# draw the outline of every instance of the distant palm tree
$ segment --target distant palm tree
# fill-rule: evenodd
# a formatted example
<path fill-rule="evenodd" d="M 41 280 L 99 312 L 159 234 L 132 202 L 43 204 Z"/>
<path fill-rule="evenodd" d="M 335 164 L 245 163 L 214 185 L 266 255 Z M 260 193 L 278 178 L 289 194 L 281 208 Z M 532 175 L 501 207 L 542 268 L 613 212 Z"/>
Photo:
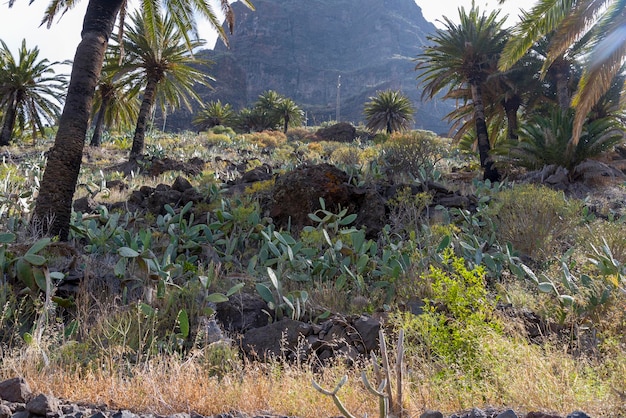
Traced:
<path fill-rule="evenodd" d="M 222 104 L 220 100 L 216 100 L 209 103 L 197 113 L 193 119 L 192 123 L 199 131 L 204 131 L 219 125 L 226 126 L 231 126 L 235 121 L 235 113 L 230 104 Z"/>
<path fill-rule="evenodd" d="M 119 77 L 119 55 L 110 54 L 105 58 L 105 62 L 96 91 L 92 113 L 92 118 L 95 118 L 95 122 L 94 131 L 90 142 L 90 146 L 98 147 L 101 143 L 102 134 L 105 129 L 111 126 L 116 126 L 117 129 L 123 129 L 131 127 L 137 120 L 140 103 L 139 99 L 140 85 L 136 84 L 128 83 L 124 77 Z"/>
<path fill-rule="evenodd" d="M 298 105 L 291 99 L 287 98 L 283 98 L 277 105 L 275 109 L 276 114 L 282 120 L 283 124 L 283 131 L 286 135 L 289 126 L 301 126 L 304 114 Z"/>
<path fill-rule="evenodd" d="M 468 13 L 463 7 L 459 8 L 459 25 L 444 16 L 444 28 L 436 30 L 435 35 L 428 38 L 433 44 L 426 47 L 423 53 L 418 56 L 416 70 L 422 70 L 418 77 L 423 87 L 423 95 L 432 98 L 443 90 L 447 90 L 447 97 L 452 97 L 460 89 L 468 90 L 472 105 L 474 122 L 481 165 L 484 170 L 484 178 L 494 181 L 501 179 L 490 155 L 491 146 L 487 127 L 483 91 L 487 78 L 497 71 L 496 64 L 505 43 L 507 35 L 506 31 L 502 29 L 503 21 L 498 18 L 498 10 L 488 14 L 480 14 L 479 8 L 474 4 Z"/>
<path fill-rule="evenodd" d="M 254 110 L 260 123 L 256 130 L 276 129 L 280 125 L 281 117 L 276 110 L 285 97 L 273 90 L 268 90 L 260 94 L 254 105 Z"/>
<path fill-rule="evenodd" d="M 409 98 L 398 91 L 390 90 L 386 90 L 377 93 L 376 97 L 370 97 L 370 102 L 365 104 L 364 112 L 367 122 L 366 127 L 372 131 L 376 131 L 386 129 L 386 132 L 390 134 L 395 131 L 402 131 L 409 130 L 414 120 L 413 117 L 415 110 Z"/>
<path fill-rule="evenodd" d="M 142 104 L 138 116 L 130 156 L 130 160 L 135 160 L 143 153 L 146 127 L 148 120 L 158 96 L 162 97 L 162 102 L 174 108 L 184 106 L 191 110 L 191 100 L 202 102 L 194 87 L 198 84 L 207 86 L 210 78 L 197 64 L 208 64 L 207 61 L 196 59 L 188 48 L 182 31 L 178 30 L 172 18 L 168 16 L 164 17 L 156 13 L 154 21 L 149 24 L 138 11 L 131 16 L 131 24 L 127 25 L 125 31 L 125 38 L 122 43 L 124 58 L 119 67 L 120 74 L 125 75 L 127 82 L 144 85 Z M 190 46 L 192 50 L 203 45 L 204 41 L 192 40 Z"/>
<path fill-rule="evenodd" d="M 71 215 L 72 203 L 80 169 L 84 145 L 94 93 L 98 82 L 109 38 L 112 33 L 118 15 L 125 16 L 126 0 L 89 0 L 81 31 L 81 41 L 77 47 L 69 86 L 54 145 L 49 151 L 46 165 L 32 219 L 40 232 L 59 236 L 63 240 L 67 239 Z M 215 28 L 223 41 L 228 44 L 225 31 L 209 0 L 171 0 L 164 2 L 151 0 L 140 2 L 144 14 L 150 20 L 154 13 L 161 10 L 161 4 L 173 15 L 177 26 L 183 31 L 186 40 L 198 34 L 196 19 L 200 17 L 208 18 L 211 27 Z M 43 22 L 50 26 L 58 15 L 67 11 L 77 4 L 79 0 L 67 1 L 51 0 Z M 226 17 L 227 26 L 232 33 L 234 25 L 234 15 L 229 0 L 220 0 L 219 4 Z M 253 9 L 251 0 L 242 0 L 243 4 Z M 9 8 L 15 1 L 9 1 Z"/>
<path fill-rule="evenodd" d="M 297 126 L 302 123 L 303 113 L 297 104 L 291 99 L 284 96 L 273 90 L 267 90 L 258 96 L 257 100 L 251 108 L 242 109 L 239 113 L 237 120 L 238 128 L 243 131 L 248 132 L 252 131 L 275 130 L 280 128 L 286 133 L 289 126 Z"/>
<path fill-rule="evenodd" d="M 45 122 L 53 126 L 60 113 L 60 107 L 67 84 L 65 75 L 56 75 L 53 66 L 60 62 L 50 62 L 46 59 L 39 60 L 39 48 L 28 49 L 24 39 L 15 58 L 4 41 L 0 41 L 2 45 L 0 52 L 0 106 L 4 111 L 2 129 L 0 133 L 0 145 L 9 145 L 16 122 L 23 131 L 27 124 L 32 130 L 33 139 L 39 133 L 43 135 Z"/>

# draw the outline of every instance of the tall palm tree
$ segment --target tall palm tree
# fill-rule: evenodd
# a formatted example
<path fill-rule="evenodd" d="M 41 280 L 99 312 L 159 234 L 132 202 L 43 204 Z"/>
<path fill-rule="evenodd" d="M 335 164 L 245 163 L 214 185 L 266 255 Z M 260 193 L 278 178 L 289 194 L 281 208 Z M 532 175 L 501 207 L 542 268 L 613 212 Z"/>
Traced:
<path fill-rule="evenodd" d="M 138 119 L 140 85 L 136 84 L 130 83 L 124 77 L 120 77 L 119 68 L 119 56 L 114 54 L 109 54 L 106 59 L 95 94 L 92 112 L 92 118 L 95 118 L 95 122 L 94 131 L 89 146 L 98 147 L 101 143 L 102 134 L 105 128 L 115 125 L 118 129 L 130 127 Z"/>
<path fill-rule="evenodd" d="M 186 106 L 191 112 L 191 100 L 202 101 L 194 89 L 195 84 L 208 85 L 209 78 L 203 70 L 190 64 L 208 64 L 208 62 L 196 59 L 188 48 L 182 32 L 176 28 L 173 18 L 156 15 L 151 28 L 142 13 L 136 12 L 131 17 L 131 23 L 126 26 L 124 39 L 122 44 L 125 55 L 119 67 L 119 73 L 127 75 L 126 81 L 136 85 L 144 85 L 143 97 L 137 120 L 130 156 L 131 160 L 135 160 L 143 154 L 146 125 L 158 96 L 171 107 Z M 204 41 L 193 39 L 189 45 L 192 50 L 203 45 Z"/>
<path fill-rule="evenodd" d="M 100 74 L 108 40 L 112 33 L 118 14 L 126 4 L 126 0 L 89 0 L 81 31 L 81 40 L 76 51 L 69 86 L 54 145 L 50 150 L 33 215 L 33 222 L 40 225 L 40 232 L 58 236 L 62 239 L 67 239 L 71 213 L 71 205 L 77 182 L 94 93 Z M 197 33 L 196 16 L 200 16 L 208 19 L 212 27 L 216 28 L 222 40 L 227 44 L 227 37 L 209 0 L 171 0 L 164 3 L 171 15 L 175 17 L 176 24 L 184 31 L 186 38 Z M 50 26 L 58 14 L 66 12 L 76 4 L 77 0 L 52 0 L 42 21 Z M 229 0 L 220 0 L 220 5 L 226 17 L 227 26 L 232 32 L 234 25 L 234 16 Z M 157 0 L 149 0 L 141 2 L 145 16 L 150 17 L 160 8 L 161 2 Z M 244 4 L 253 9 L 251 0 L 242 0 Z M 15 1 L 9 0 L 9 8 Z"/>
<path fill-rule="evenodd" d="M 413 117 L 415 110 L 409 98 L 398 91 L 388 90 L 378 92 L 375 97 L 370 97 L 370 101 L 365 105 L 364 112 L 367 122 L 366 127 L 372 131 L 376 131 L 384 129 L 390 134 L 395 131 L 402 131 L 409 130 L 414 120 Z"/>
<path fill-rule="evenodd" d="M 623 28 L 626 26 L 626 3 L 622 0 L 540 0 L 530 12 L 526 14 L 502 56 L 500 67 L 507 68 L 515 62 L 531 44 L 542 36 L 554 31 L 554 35 L 550 45 L 548 56 L 544 70 L 557 62 L 572 45 L 580 43 L 586 46 L 586 58 L 584 62 L 583 72 L 571 103 L 576 110 L 571 140 L 568 149 L 568 154 L 573 155 L 581 136 L 584 123 L 590 110 L 610 88 L 616 75 L 618 75 L 626 58 L 626 34 Z"/>
<path fill-rule="evenodd" d="M 428 38 L 433 44 L 425 48 L 424 52 L 417 57 L 416 69 L 421 71 L 418 78 L 423 87 L 423 95 L 431 99 L 440 92 L 447 89 L 447 96 L 452 97 L 458 89 L 469 89 L 481 166 L 484 170 L 484 178 L 495 181 L 500 179 L 500 175 L 494 164 L 490 154 L 491 147 L 487 128 L 483 90 L 487 78 L 496 71 L 496 64 L 507 37 L 506 31 L 502 29 L 503 21 L 498 19 L 498 11 L 491 12 L 489 15 L 481 14 L 478 7 L 473 5 L 468 14 L 463 7 L 459 8 L 459 25 L 444 16 L 444 28 L 437 30 L 434 36 Z"/>
<path fill-rule="evenodd" d="M 13 56 L 5 42 L 1 40 L 0 59 L 0 105 L 4 110 L 4 116 L 0 138 L 0 145 L 9 145 L 13 130 L 17 121 L 22 131 L 28 123 L 32 129 L 33 139 L 37 136 L 38 132 L 43 135 L 45 121 L 49 124 L 54 124 L 60 113 L 60 106 L 66 86 L 66 76 L 56 74 L 53 68 L 58 62 L 50 62 L 46 59 L 39 59 L 39 48 L 28 49 L 24 39 L 19 49 L 17 58 Z"/>

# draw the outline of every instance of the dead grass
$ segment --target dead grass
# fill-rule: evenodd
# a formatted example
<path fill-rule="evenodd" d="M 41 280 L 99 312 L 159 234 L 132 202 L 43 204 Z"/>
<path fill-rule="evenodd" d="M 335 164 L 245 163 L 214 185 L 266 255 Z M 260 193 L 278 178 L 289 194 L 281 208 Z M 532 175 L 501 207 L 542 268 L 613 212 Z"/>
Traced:
<path fill-rule="evenodd" d="M 105 404 L 110 408 L 162 414 L 189 412 L 210 415 L 233 411 L 249 414 L 272 413 L 309 418 L 339 415 L 332 400 L 314 390 L 311 384 L 313 378 L 326 389 L 332 389 L 344 374 L 349 374 L 349 382 L 338 392 L 347 409 L 357 416 L 377 416 L 376 399 L 366 391 L 359 377 L 360 367 L 349 368 L 339 363 L 315 373 L 309 365 L 292 365 L 281 362 L 266 364 L 247 362 L 221 378 L 214 377 L 194 358 L 181 359 L 175 356 L 154 358 L 136 366 L 91 368 L 64 367 L 54 364 L 43 368 L 40 353 L 33 345 L 13 353 L 5 354 L 0 370 L 0 377 L 24 376 L 36 393 L 47 393 L 76 402 Z M 595 417 L 622 416 L 626 411 L 619 393 L 626 391 L 626 356 L 614 357 L 609 366 L 574 357 L 557 347 L 548 345 L 541 347 L 522 341 L 495 335 L 484 337 L 482 361 L 488 366 L 489 373 L 477 381 L 461 374 L 441 377 L 435 363 L 426 359 L 409 359 L 410 370 L 405 383 L 405 407 L 409 416 L 417 416 L 427 409 L 438 409 L 445 413 L 451 413 L 475 407 L 510 407 L 520 412 L 541 410 L 564 414 L 579 409 Z"/>

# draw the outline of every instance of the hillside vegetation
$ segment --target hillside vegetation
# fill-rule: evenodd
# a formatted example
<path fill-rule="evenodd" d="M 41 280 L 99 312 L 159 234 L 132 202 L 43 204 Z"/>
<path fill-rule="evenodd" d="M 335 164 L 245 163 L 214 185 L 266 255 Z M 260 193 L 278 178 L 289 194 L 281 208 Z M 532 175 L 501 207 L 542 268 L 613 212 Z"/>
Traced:
<path fill-rule="evenodd" d="M 407 416 L 417 416 L 429 408 L 451 413 L 475 406 L 511 407 L 520 411 L 544 410 L 566 413 L 579 408 L 594 416 L 622 416 L 626 388 L 625 323 L 626 233 L 623 209 L 624 177 L 581 175 L 577 182 L 565 182 L 571 194 L 524 180 L 535 178 L 503 159 L 497 165 L 507 180 L 500 183 L 481 182 L 475 155 L 462 152 L 448 140 L 425 130 L 372 136 L 363 133 L 353 142 L 320 141 L 310 129 L 239 134 L 218 125 L 205 133 L 147 134 L 145 156 L 132 168 L 126 162 L 131 140 L 129 133 L 104 136 L 102 146 L 85 150 L 76 200 L 68 243 L 38 237 L 30 216 L 50 139 L 41 140 L 33 146 L 3 147 L 0 169 L 0 333 L 1 349 L 0 379 L 23 375 L 34 389 L 60 397 L 161 414 L 190 410 L 205 415 L 231 411 L 279 413 L 307 418 L 338 415 L 332 399 L 315 390 L 310 380 L 333 389 L 344 374 L 351 377 L 339 394 L 346 408 L 357 416 L 377 414 L 377 401 L 360 382 L 360 371 L 372 372 L 371 359 L 338 357 L 322 365 L 317 358 L 276 358 L 265 363 L 241 355 L 236 334 L 212 344 L 206 343 L 203 324 L 211 319 L 217 304 L 244 292 L 267 302 L 267 322 L 288 318 L 317 323 L 332 316 L 369 315 L 381 319 L 393 353 L 398 332 L 403 329 L 406 371 L 403 401 Z M 383 227 L 374 233 L 347 209 L 319 199 L 303 227 L 277 225 L 271 217 L 272 205 L 281 205 L 275 184 L 297 168 L 328 164 L 345 172 L 348 186 L 360 190 L 396 190 L 384 197 Z M 463 198 L 467 205 L 449 205 L 435 197 L 442 189 Z M 142 207 L 160 190 L 174 199 Z M 255 168 L 271 175 L 241 182 Z M 194 191 L 172 193 L 187 180 Z"/>

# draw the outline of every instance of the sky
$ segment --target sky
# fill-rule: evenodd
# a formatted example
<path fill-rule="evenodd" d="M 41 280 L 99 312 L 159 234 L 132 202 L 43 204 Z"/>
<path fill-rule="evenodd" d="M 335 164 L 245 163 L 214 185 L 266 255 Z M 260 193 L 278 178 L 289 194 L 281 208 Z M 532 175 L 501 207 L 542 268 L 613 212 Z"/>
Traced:
<path fill-rule="evenodd" d="M 0 39 L 6 43 L 15 57 L 22 40 L 26 38 L 26 44 L 29 49 L 38 46 L 40 50 L 40 59 L 46 58 L 52 61 L 61 61 L 73 58 L 77 46 L 80 40 L 80 34 L 82 23 L 88 0 L 79 1 L 77 6 L 55 21 L 50 29 L 40 25 L 46 7 L 50 0 L 36 0 L 29 6 L 29 0 L 16 0 L 12 8 L 8 8 L 8 0 L 0 0 Z M 457 9 L 460 5 L 469 8 L 472 3 L 468 0 L 416 0 L 417 5 L 421 6 L 424 17 L 436 25 L 441 26 L 437 21 L 445 14 L 455 22 L 458 15 Z M 497 0 L 476 0 L 476 4 L 484 11 L 490 11 L 497 8 L 502 8 L 501 16 L 509 15 L 508 25 L 514 24 L 519 13 L 520 2 L 525 9 L 530 9 L 536 0 L 508 0 L 503 6 L 499 6 Z M 200 25 L 202 38 L 206 39 L 209 47 L 215 44 L 216 35 L 207 29 L 202 30 L 202 26 L 207 28 L 208 24 Z"/>

